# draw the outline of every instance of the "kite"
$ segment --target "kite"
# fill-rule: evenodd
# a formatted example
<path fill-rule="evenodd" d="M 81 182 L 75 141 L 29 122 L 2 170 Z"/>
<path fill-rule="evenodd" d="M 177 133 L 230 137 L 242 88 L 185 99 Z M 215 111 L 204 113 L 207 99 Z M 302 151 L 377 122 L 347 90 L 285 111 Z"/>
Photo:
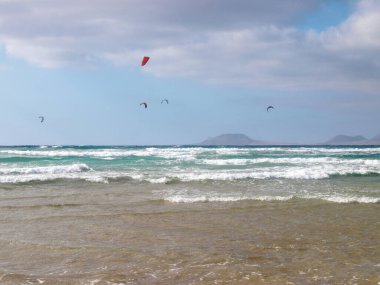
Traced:
<path fill-rule="evenodd" d="M 150 57 L 146 56 L 144 56 L 141 63 L 141 66 L 145 66 L 148 61 L 149 61 Z"/>
<path fill-rule="evenodd" d="M 39 118 L 41 123 L 44 122 L 44 116 L 40 116 L 37 118 Z"/>
<path fill-rule="evenodd" d="M 148 105 L 147 104 L 146 102 L 143 102 L 139 104 L 141 105 L 139 106 L 144 105 L 145 109 L 146 109 Z"/>
<path fill-rule="evenodd" d="M 269 112 L 269 109 L 274 109 L 274 107 L 272 106 L 268 106 L 267 108 L 267 112 Z"/>
<path fill-rule="evenodd" d="M 168 99 L 163 99 L 161 102 L 161 104 L 165 102 L 168 104 L 169 104 L 169 103 Z"/>

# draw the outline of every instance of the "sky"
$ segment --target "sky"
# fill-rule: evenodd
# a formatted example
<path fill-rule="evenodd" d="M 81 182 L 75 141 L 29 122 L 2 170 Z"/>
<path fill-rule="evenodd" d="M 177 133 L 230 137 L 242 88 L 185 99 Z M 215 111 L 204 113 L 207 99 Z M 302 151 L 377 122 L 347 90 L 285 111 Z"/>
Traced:
<path fill-rule="evenodd" d="M 254 139 L 273 142 L 309 144 L 323 142 L 338 134 L 361 135 L 370 138 L 380 133 L 380 0 L 374 0 L 152 0 L 70 0 L 60 1 L 38 0 L 0 0 L 0 145 L 48 144 L 57 145 L 149 145 L 198 143 L 210 137 L 228 133 L 243 133 Z M 148 64 L 141 67 L 142 56 L 151 56 Z M 37 117 L 41 115 L 46 117 L 42 124 Z M 144 109 L 140 102 L 148 102 L 148 108 Z M 265 110 L 270 104 L 275 108 L 269 112 Z M 166 98 L 170 104 L 160 102 Z"/>

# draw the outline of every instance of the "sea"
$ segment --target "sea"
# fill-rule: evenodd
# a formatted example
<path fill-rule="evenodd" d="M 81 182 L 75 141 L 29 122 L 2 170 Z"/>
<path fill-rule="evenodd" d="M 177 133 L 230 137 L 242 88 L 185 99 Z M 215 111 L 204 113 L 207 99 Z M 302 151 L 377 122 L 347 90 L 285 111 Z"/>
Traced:
<path fill-rule="evenodd" d="M 4 146 L 0 147 L 0 284 L 293 284 L 380 284 L 380 146 L 374 146 L 93 146 Z"/>

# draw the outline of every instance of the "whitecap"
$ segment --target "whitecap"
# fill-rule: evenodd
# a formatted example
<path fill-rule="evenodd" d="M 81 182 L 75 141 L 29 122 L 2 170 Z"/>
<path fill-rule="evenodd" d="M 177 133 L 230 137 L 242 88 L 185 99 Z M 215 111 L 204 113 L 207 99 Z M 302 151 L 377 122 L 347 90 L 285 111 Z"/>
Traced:
<path fill-rule="evenodd" d="M 194 196 L 177 194 L 178 195 L 171 195 L 164 198 L 165 201 L 176 203 L 185 203 L 208 202 L 234 202 L 247 200 L 266 201 L 268 202 L 273 201 L 288 201 L 295 198 L 304 199 L 318 199 L 330 202 L 339 203 L 360 203 L 367 204 L 378 203 L 380 202 L 380 198 L 370 197 L 348 196 L 334 196 L 302 195 L 298 196 L 294 195 L 282 196 L 271 196 L 267 195 L 259 196 L 251 196 L 247 195 L 237 196 L 230 196 L 211 194 L 213 195 L 192 195 Z"/>
<path fill-rule="evenodd" d="M 293 198 L 293 196 L 256 196 L 258 197 L 252 196 L 205 196 L 207 195 L 199 196 L 194 196 L 194 197 L 178 195 L 173 195 L 175 196 L 171 196 L 164 198 L 164 200 L 175 203 L 185 203 L 208 202 L 234 202 L 247 200 L 270 201 L 287 201 Z"/>
<path fill-rule="evenodd" d="M 48 174 L 73 173 L 84 172 L 94 170 L 85 164 L 72 164 L 70 165 L 54 165 L 48 166 L 14 167 L 1 167 L 0 170 L 0 175 L 19 174 Z"/>

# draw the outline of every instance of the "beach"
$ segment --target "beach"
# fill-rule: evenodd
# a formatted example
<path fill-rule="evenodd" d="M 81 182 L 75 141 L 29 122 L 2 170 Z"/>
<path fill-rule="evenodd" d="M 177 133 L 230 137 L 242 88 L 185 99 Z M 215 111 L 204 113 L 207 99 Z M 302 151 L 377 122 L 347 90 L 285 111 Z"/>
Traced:
<path fill-rule="evenodd" d="M 380 280 L 380 151 L 379 147 L 198 147 L 194 146 L 148 147 L 23 146 L 25 147 L 0 147 L 0 284 L 378 284 Z"/>
<path fill-rule="evenodd" d="M 164 0 L 80 0 L 51 1 L 0 0 L 0 265 L 0 285 L 328 285 L 380 285 L 380 0 L 271 0 Z"/>

